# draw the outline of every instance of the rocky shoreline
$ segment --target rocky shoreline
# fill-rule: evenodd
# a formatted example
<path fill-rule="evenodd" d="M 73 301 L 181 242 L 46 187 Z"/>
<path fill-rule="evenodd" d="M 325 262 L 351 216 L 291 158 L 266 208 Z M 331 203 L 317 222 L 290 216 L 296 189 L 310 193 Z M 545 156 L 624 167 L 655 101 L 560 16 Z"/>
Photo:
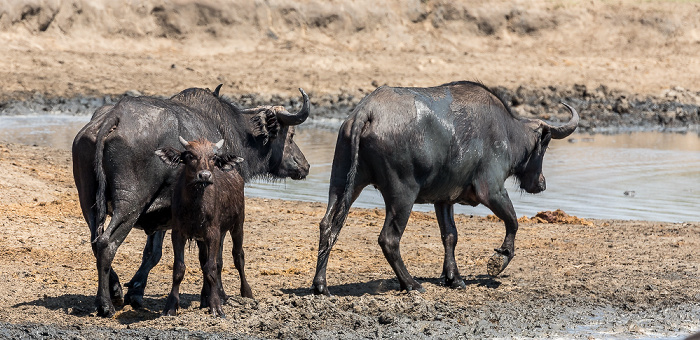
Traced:
<path fill-rule="evenodd" d="M 521 86 L 514 89 L 498 86 L 493 88 L 512 108 L 514 112 L 523 117 L 543 119 L 554 122 L 566 121 L 569 113 L 558 103 L 562 101 L 572 105 L 578 110 L 581 116 L 578 132 L 593 133 L 615 133 L 639 131 L 688 132 L 700 132 L 700 93 L 678 87 L 666 90 L 659 95 L 640 95 L 612 89 L 602 85 L 592 89 L 582 85 L 574 85 L 570 87 L 558 86 L 541 87 Z M 102 105 L 115 103 L 123 96 L 140 96 L 140 92 L 132 90 L 120 95 L 84 96 L 71 98 L 47 97 L 38 92 L 20 99 L 8 99 L 0 103 L 0 115 L 66 114 L 71 115 L 89 115 Z M 336 127 L 352 110 L 368 91 L 360 91 L 355 93 L 345 92 L 315 96 L 313 92 L 309 92 L 312 108 L 310 124 Z M 297 108 L 301 107 L 300 98 L 266 94 L 250 93 L 223 97 L 243 107 L 252 107 L 260 105 L 283 105 L 287 107 Z"/>

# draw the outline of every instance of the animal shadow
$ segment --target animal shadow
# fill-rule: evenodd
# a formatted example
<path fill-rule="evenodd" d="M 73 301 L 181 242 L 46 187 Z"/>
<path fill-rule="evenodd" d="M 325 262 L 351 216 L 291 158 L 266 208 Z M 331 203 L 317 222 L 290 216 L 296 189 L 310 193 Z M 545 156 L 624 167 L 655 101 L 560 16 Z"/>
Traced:
<path fill-rule="evenodd" d="M 464 282 L 467 287 L 472 286 L 492 288 L 498 288 L 502 283 L 499 281 L 488 275 L 482 275 L 468 275 L 462 277 Z M 427 282 L 440 287 L 445 287 L 444 277 L 431 278 L 417 277 L 415 278 L 420 282 Z"/>
<path fill-rule="evenodd" d="M 333 296 L 353 296 L 358 297 L 366 294 L 375 295 L 398 289 L 399 285 L 398 281 L 394 278 L 390 279 L 381 279 L 364 282 L 360 282 L 329 286 L 329 290 Z M 313 294 L 312 289 L 310 288 L 296 288 L 294 289 L 281 289 L 286 294 L 291 294 L 299 296 L 305 296 Z"/>
<path fill-rule="evenodd" d="M 32 301 L 22 302 L 11 306 L 14 308 L 19 308 L 25 306 L 36 306 L 55 311 L 62 311 L 66 314 L 81 317 L 91 316 L 95 315 L 96 311 L 94 304 L 95 297 L 86 295 L 76 294 L 67 294 L 56 296 L 45 296 Z M 130 324 L 146 320 L 152 320 L 159 317 L 165 305 L 165 298 L 155 298 L 144 296 L 144 308 L 134 310 L 129 306 L 127 310 L 123 310 L 125 306 L 114 306 L 119 310 L 115 319 L 122 324 Z M 199 294 L 180 294 L 180 304 L 181 308 L 189 308 L 194 301 L 199 301 Z"/>
<path fill-rule="evenodd" d="M 349 296 L 358 297 L 365 294 L 374 295 L 380 294 L 392 291 L 397 291 L 400 287 L 398 280 L 395 277 L 390 279 L 379 279 L 366 282 L 360 282 L 329 286 L 329 290 L 332 295 L 341 296 Z M 488 275 L 476 275 L 478 276 L 463 277 L 464 281 L 467 286 L 474 286 L 492 288 L 497 288 L 501 285 L 500 281 L 496 280 Z M 293 289 L 282 289 L 282 293 L 300 296 L 305 296 L 313 294 L 312 289 L 308 288 L 297 288 Z M 444 287 L 444 278 L 439 277 L 435 278 L 416 277 L 416 280 L 423 283 L 430 283 L 436 286 Z"/>

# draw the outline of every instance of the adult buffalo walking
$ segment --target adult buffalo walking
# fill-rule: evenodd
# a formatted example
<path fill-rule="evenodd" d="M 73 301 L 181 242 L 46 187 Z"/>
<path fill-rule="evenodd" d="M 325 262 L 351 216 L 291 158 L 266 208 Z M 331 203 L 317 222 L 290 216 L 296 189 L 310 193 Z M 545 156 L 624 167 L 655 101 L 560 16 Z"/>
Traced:
<path fill-rule="evenodd" d="M 513 245 L 519 223 L 503 182 L 512 175 L 519 180 L 521 189 L 529 193 L 538 193 L 545 190 L 545 179 L 542 173 L 543 157 L 551 138 L 560 139 L 573 133 L 580 118 L 574 108 L 564 104 L 572 112 L 572 120 L 561 126 L 552 126 L 540 120 L 520 118 L 513 114 L 503 100 L 482 84 L 471 82 L 455 82 L 431 88 L 403 88 L 381 87 L 362 100 L 340 128 L 332 166 L 327 210 L 321 222 L 317 265 L 313 285 L 314 293 L 329 295 L 326 279 L 326 270 L 329 254 L 338 237 L 352 203 L 367 185 L 374 185 L 382 194 L 386 207 L 386 217 L 378 241 L 387 260 L 397 276 L 401 290 L 423 290 L 422 286 L 408 272 L 401 257 L 399 244 L 414 203 L 434 203 L 445 252 L 443 270 L 446 286 L 465 287 L 453 256 L 457 235 L 453 214 L 453 204 L 484 205 L 505 222 L 506 235 L 502 245 L 489 260 L 488 271 L 493 277 L 503 271 L 515 254 Z"/>
<path fill-rule="evenodd" d="M 180 145 L 179 136 L 190 139 L 226 140 L 221 149 L 224 153 L 233 150 L 247 161 L 240 164 L 240 174 L 246 180 L 259 176 L 302 179 L 308 175 L 309 164 L 293 140 L 295 126 L 305 121 L 309 113 L 309 97 L 300 89 L 304 100 L 302 109 L 297 113 L 291 113 L 279 106 L 266 106 L 243 110 L 218 97 L 219 86 L 215 91 L 194 88 L 183 91 L 168 100 L 149 97 L 124 97 L 114 105 L 98 109 L 90 121 L 75 137 L 72 148 L 74 177 L 79 195 L 82 212 L 91 232 L 92 249 L 96 258 L 99 279 L 96 300 L 98 316 L 111 316 L 115 312 L 113 301 L 123 303 L 122 289 L 117 275 L 110 266 L 118 248 L 133 227 L 143 229 L 149 235 L 159 232 L 158 236 L 150 237 L 144 254 L 145 272 L 143 266 L 134 279 L 139 283 L 134 299 L 138 305 L 142 297 L 148 271 L 160 258 L 151 252 L 160 252 L 164 230 L 170 228 L 171 216 L 170 209 L 172 189 L 178 171 L 162 163 L 152 150 Z M 105 223 L 107 213 L 112 216 L 107 227 Z"/>

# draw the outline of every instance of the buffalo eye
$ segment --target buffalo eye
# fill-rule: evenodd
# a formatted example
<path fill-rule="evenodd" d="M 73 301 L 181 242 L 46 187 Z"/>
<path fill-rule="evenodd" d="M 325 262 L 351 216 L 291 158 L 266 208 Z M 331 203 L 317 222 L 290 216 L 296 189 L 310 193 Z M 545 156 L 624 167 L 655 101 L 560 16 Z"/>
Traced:
<path fill-rule="evenodd" d="M 195 157 L 191 152 L 187 151 L 186 151 L 181 154 L 180 162 L 184 164 L 184 163 L 188 163 L 192 161 Z"/>

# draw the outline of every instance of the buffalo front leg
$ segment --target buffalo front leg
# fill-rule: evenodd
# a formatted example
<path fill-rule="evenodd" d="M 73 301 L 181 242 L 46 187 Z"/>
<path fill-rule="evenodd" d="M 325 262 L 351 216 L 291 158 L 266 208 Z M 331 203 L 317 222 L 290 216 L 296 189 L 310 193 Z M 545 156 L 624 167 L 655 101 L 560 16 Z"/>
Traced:
<path fill-rule="evenodd" d="M 197 241 L 198 250 L 199 258 L 200 268 L 203 274 L 206 275 L 205 265 L 208 259 L 208 249 L 204 241 Z M 211 287 L 207 283 L 204 279 L 202 289 L 200 293 L 200 308 L 209 308 L 209 296 L 211 293 Z"/>
<path fill-rule="evenodd" d="M 495 252 L 489 260 L 487 266 L 487 271 L 490 276 L 494 277 L 500 274 L 508 265 L 515 255 L 514 246 L 515 237 L 518 229 L 518 223 L 516 214 L 511 201 L 505 188 L 500 188 L 490 196 L 486 205 L 497 217 L 504 221 L 506 229 L 506 234 L 503 242 L 500 248 L 496 248 Z"/>
<path fill-rule="evenodd" d="M 412 208 L 414 200 L 404 193 L 400 193 L 396 195 L 387 195 L 383 193 L 385 195 L 386 211 L 386 216 L 384 224 L 379 236 L 378 242 L 383 252 L 385 257 L 394 271 L 400 284 L 400 290 L 404 290 L 409 291 L 416 290 L 421 292 L 425 291 L 421 284 L 416 281 L 410 274 L 406 268 L 400 253 L 400 241 L 407 224 Z"/>
<path fill-rule="evenodd" d="M 201 264 L 203 272 L 205 289 L 208 293 L 207 300 L 207 304 L 212 315 L 226 318 L 222 308 L 221 298 L 218 290 L 219 284 L 218 280 L 219 276 L 218 269 L 218 259 L 220 255 L 220 232 L 215 232 L 207 233 L 204 242 L 198 242 L 200 247 L 204 246 L 206 255 L 205 258 L 205 262 Z M 203 258 L 200 254 L 200 262 Z"/>
<path fill-rule="evenodd" d="M 180 232 L 173 231 L 171 236 L 172 240 L 174 257 L 173 270 L 173 281 L 170 294 L 168 295 L 164 309 L 162 313 L 163 316 L 176 316 L 179 308 L 179 289 L 185 273 L 186 267 L 184 260 L 184 251 L 186 239 Z"/>
<path fill-rule="evenodd" d="M 437 203 L 434 205 L 439 226 L 445 254 L 444 255 L 444 259 L 442 276 L 445 280 L 445 286 L 453 288 L 465 288 L 466 285 L 460 275 L 457 266 L 454 253 L 458 238 L 456 227 L 454 221 L 454 212 L 452 204 L 442 203 Z"/>
<path fill-rule="evenodd" d="M 125 285 L 128 289 L 127 293 L 124 298 L 125 302 L 130 304 L 134 308 L 141 308 L 143 305 L 143 297 L 147 283 L 149 273 L 160 261 L 162 254 L 162 246 L 166 231 L 158 231 L 151 235 L 148 235 L 146 244 L 143 251 L 142 260 L 141 265 L 131 280 Z"/>
<path fill-rule="evenodd" d="M 222 280 L 223 259 L 222 254 L 223 246 L 225 239 L 225 234 L 223 234 L 219 243 L 219 252 L 217 256 L 217 274 L 218 278 L 217 280 L 218 284 L 217 291 L 222 302 L 227 301 L 227 296 L 223 287 Z M 207 249 L 204 243 L 198 240 L 198 243 L 200 267 L 203 273 L 205 269 L 204 266 L 208 258 Z M 200 308 L 209 308 L 209 302 L 208 298 L 211 293 L 208 287 L 204 281 L 200 295 Z"/>

